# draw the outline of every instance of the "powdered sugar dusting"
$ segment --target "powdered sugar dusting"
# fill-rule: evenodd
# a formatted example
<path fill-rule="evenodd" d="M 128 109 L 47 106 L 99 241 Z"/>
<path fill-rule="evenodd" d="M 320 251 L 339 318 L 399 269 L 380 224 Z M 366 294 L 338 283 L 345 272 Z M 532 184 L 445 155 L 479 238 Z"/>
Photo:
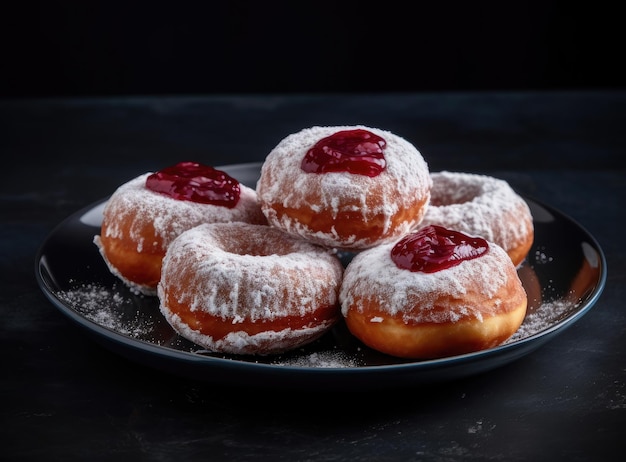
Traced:
<path fill-rule="evenodd" d="M 273 205 L 278 204 L 285 209 L 310 210 L 316 213 L 327 212 L 334 218 L 341 213 L 352 212 L 361 216 L 362 221 L 367 222 L 373 218 L 382 216 L 386 219 L 382 226 L 386 233 L 392 225 L 391 220 L 397 213 L 414 207 L 416 200 L 430 198 L 431 181 L 426 161 L 415 147 L 403 138 L 387 131 L 358 125 L 360 126 L 312 127 L 287 136 L 269 153 L 262 166 L 261 175 L 256 188 L 259 201 L 269 222 L 291 233 L 333 246 L 359 248 L 367 243 L 355 240 L 354 236 L 340 236 L 334 229 L 327 232 L 317 232 L 287 214 L 278 216 Z M 338 131 L 355 128 L 365 129 L 383 137 L 387 143 L 384 153 L 387 163 L 386 169 L 377 176 L 371 177 L 343 172 L 334 172 L 322 174 L 311 174 L 302 170 L 300 164 L 307 151 L 319 140 Z M 421 215 L 408 220 L 407 230 L 423 217 Z"/>
<path fill-rule="evenodd" d="M 126 284 L 131 291 L 136 294 L 152 295 L 156 295 L 156 287 L 152 287 L 147 285 L 138 284 L 124 276 L 109 260 L 106 254 L 100 235 L 96 235 L 93 239 L 94 244 L 96 245 L 100 254 L 111 273 L 118 278 L 125 284 Z"/>
<path fill-rule="evenodd" d="M 393 316 L 400 313 L 407 319 L 417 322 L 441 322 L 454 321 L 467 316 L 482 319 L 483 313 L 480 308 L 469 304 L 447 311 L 435 310 L 435 303 L 442 294 L 449 294 L 450 298 L 463 299 L 468 292 L 467 287 L 468 281 L 472 281 L 472 286 L 480 288 L 482 294 L 487 298 L 492 298 L 506 282 L 508 278 L 506 268 L 512 264 L 505 251 L 497 245 L 491 244 L 488 252 L 476 259 L 464 261 L 453 267 L 433 273 L 413 272 L 398 268 L 392 260 L 390 254 L 393 244 L 386 244 L 362 252 L 354 257 L 345 272 L 340 294 L 343 316 L 347 314 L 349 306 L 361 311 L 370 298 L 379 306 Z M 419 311 L 404 313 L 407 305 L 420 307 Z"/>
<path fill-rule="evenodd" d="M 189 305 L 192 310 L 201 310 L 224 319 L 246 318 L 253 321 L 275 319 L 291 315 L 304 315 L 313 305 L 332 306 L 336 303 L 336 294 L 332 287 L 339 287 L 344 267 L 333 252 L 288 235 L 277 229 L 261 225 L 216 223 L 202 225 L 187 231 L 174 241 L 168 250 L 163 262 L 161 281 L 159 285 L 159 299 L 165 300 L 170 289 L 181 293 L 176 301 Z M 182 290 L 186 286 L 193 290 Z"/>
<path fill-rule="evenodd" d="M 330 329 L 340 314 L 333 311 L 312 323 L 295 329 L 283 327 L 276 332 L 272 327 L 272 322 L 296 316 L 305 317 L 324 307 L 338 308 L 337 294 L 343 272 L 343 266 L 334 252 L 289 235 L 278 229 L 267 226 L 242 223 L 212 223 L 196 227 L 181 234 L 170 246 L 163 261 L 161 279 L 158 285 L 161 312 L 172 326 L 183 336 L 211 350 L 245 354 L 257 351 L 279 351 L 315 338 Z M 202 312 L 233 324 L 232 332 L 222 338 L 214 338 L 191 328 L 177 314 L 177 306 L 187 307 L 192 312 Z M 255 335 L 250 335 L 236 325 L 244 322 L 253 323 L 262 321 L 269 324 L 264 331 Z"/>
<path fill-rule="evenodd" d="M 137 308 L 128 291 L 92 283 L 79 285 L 71 290 L 58 292 L 57 296 L 63 303 L 94 323 L 126 336 L 159 345 L 163 345 L 178 350 L 201 354 L 206 353 L 213 357 L 219 354 L 206 352 L 203 347 L 185 341 L 166 328 L 167 324 L 158 310 L 156 297 L 138 297 L 151 306 Z M 338 346 L 318 348 L 314 346 L 305 350 L 294 350 L 289 354 L 250 358 L 231 356 L 227 358 L 289 367 L 332 368 L 346 368 L 361 367 L 368 362 L 355 352 L 345 350 Z M 569 297 L 544 302 L 530 311 L 519 330 L 504 344 L 517 342 L 550 328 L 563 319 L 575 308 L 578 302 L 571 301 Z"/>
<path fill-rule="evenodd" d="M 271 344 L 271 350 L 275 352 L 286 351 L 292 349 L 293 345 L 309 343 L 320 336 L 332 327 L 332 322 L 321 322 L 317 325 L 296 330 L 292 329 L 286 329 L 279 331 L 268 330 L 252 335 L 237 329 L 235 324 L 232 332 L 220 339 L 211 337 L 191 328 L 181 320 L 177 314 L 164 310 L 164 315 L 170 324 L 181 336 L 190 341 L 205 348 L 210 352 L 221 352 L 237 354 L 249 354 L 253 355 L 259 351 L 266 351 Z"/>
<path fill-rule="evenodd" d="M 351 356 L 344 352 L 340 351 L 319 351 L 275 361 L 272 364 L 284 366 L 296 367 L 323 368 L 343 368 L 358 367 L 360 362 L 355 357 Z"/>
<path fill-rule="evenodd" d="M 518 330 L 504 343 L 510 343 L 524 339 L 542 331 L 556 324 L 576 306 L 576 303 L 567 299 L 560 299 L 552 301 L 545 302 L 533 311 L 528 313 L 524 321 Z"/>
<path fill-rule="evenodd" d="M 532 216 L 528 204 L 510 186 L 506 181 L 489 176 L 469 173 L 443 171 L 430 173 L 433 183 L 431 191 L 431 202 L 419 227 L 434 224 L 484 238 L 499 245 L 508 251 L 524 242 L 533 230 Z"/>
<path fill-rule="evenodd" d="M 101 326 L 112 330 L 121 334 L 136 338 L 144 338 L 154 327 L 153 319 L 147 319 L 135 310 L 130 300 L 119 292 L 113 289 L 94 284 L 85 284 L 75 289 L 61 292 L 57 295 L 66 304 L 81 314 L 87 319 Z"/>
<path fill-rule="evenodd" d="M 166 195 L 154 192 L 145 187 L 145 182 L 150 173 L 145 173 L 119 187 L 107 202 L 103 211 L 104 219 L 102 232 L 111 237 L 131 240 L 137 245 L 137 252 L 145 252 L 157 244 L 145 241 L 146 229 L 154 228 L 155 235 L 162 240 L 163 250 L 176 237 L 185 230 L 202 223 L 240 221 L 259 222 L 263 220 L 261 211 L 256 199 L 256 191 L 242 184 L 240 185 L 241 193 L 237 206 L 233 208 L 174 199 Z M 121 225 L 127 221 L 132 223 L 125 236 L 125 228 Z"/>

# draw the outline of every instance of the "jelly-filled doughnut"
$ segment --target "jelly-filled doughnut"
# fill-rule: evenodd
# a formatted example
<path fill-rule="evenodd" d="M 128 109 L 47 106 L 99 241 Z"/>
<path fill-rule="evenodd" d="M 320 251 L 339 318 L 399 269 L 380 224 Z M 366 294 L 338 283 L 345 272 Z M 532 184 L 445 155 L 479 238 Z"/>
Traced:
<path fill-rule="evenodd" d="M 384 353 L 398 357 L 420 359 L 431 359 L 473 352 L 497 346 L 513 335 L 519 328 L 525 316 L 527 307 L 527 295 L 510 258 L 502 248 L 481 238 L 468 236 L 462 233 L 431 225 L 408 234 L 395 243 L 386 244 L 363 251 L 356 255 L 346 267 L 340 293 L 342 312 L 350 332 L 367 346 Z"/>
<path fill-rule="evenodd" d="M 154 173 L 145 173 L 120 186 L 107 201 L 104 208 L 100 235 L 95 236 L 94 240 L 111 272 L 135 292 L 150 295 L 156 295 L 156 287 L 161 273 L 161 262 L 168 246 L 181 232 L 203 223 L 240 221 L 261 224 L 267 223 L 258 204 L 255 190 L 242 184 L 222 171 L 194 162 L 182 162 Z"/>
<path fill-rule="evenodd" d="M 481 237 L 502 247 L 509 255 L 515 266 L 519 266 L 524 261 L 534 241 L 534 230 L 533 219 L 528 205 L 524 199 L 516 193 L 506 181 L 486 175 L 458 172 L 441 171 L 430 173 L 433 181 L 430 204 L 422 221 L 419 226 L 433 224 L 460 231 L 472 235 Z"/>
<path fill-rule="evenodd" d="M 264 355 L 287 351 L 312 342 L 330 329 L 341 317 L 338 299 L 338 293 L 344 267 L 332 251 L 289 235 L 276 228 L 245 223 L 215 223 L 202 225 L 182 233 L 170 246 L 163 261 L 162 276 L 157 288 L 161 312 L 173 328 L 183 337 L 213 352 L 236 354 Z"/>
<path fill-rule="evenodd" d="M 409 231 L 421 221 L 430 199 L 431 181 L 427 164 L 415 145 L 388 131 L 359 125 L 355 126 L 316 126 L 304 129 L 285 138 L 270 152 L 263 163 L 256 189 L 261 207 L 271 225 L 320 245 L 342 249 L 358 250 L 393 241 Z"/>

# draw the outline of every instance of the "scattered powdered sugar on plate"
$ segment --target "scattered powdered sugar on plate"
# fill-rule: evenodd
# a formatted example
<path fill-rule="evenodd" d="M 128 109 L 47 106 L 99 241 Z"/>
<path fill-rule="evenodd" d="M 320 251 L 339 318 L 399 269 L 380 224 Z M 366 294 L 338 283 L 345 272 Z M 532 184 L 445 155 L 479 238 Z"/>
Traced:
<path fill-rule="evenodd" d="M 56 293 L 61 301 L 87 319 L 101 326 L 123 335 L 157 344 L 162 344 L 155 336 L 159 324 L 163 323 L 157 310 L 157 319 L 136 307 L 133 299 L 123 292 L 116 290 L 115 286 L 107 287 L 91 282 L 66 291 Z M 261 362 L 278 366 L 314 368 L 352 368 L 362 366 L 359 356 L 335 346 L 336 349 L 324 349 L 317 351 L 304 350 L 289 354 L 276 356 L 271 359 L 266 358 Z M 523 323 L 515 334 L 506 341 L 504 345 L 519 341 L 541 332 L 557 324 L 570 314 L 579 303 L 567 297 L 546 301 L 528 313 Z M 175 335 L 163 344 L 174 349 L 213 356 L 217 356 L 202 349 L 198 350 L 189 341 L 178 346 L 175 339 L 184 340 Z"/>
<path fill-rule="evenodd" d="M 508 339 L 505 343 L 510 343 L 524 339 L 542 331 L 554 325 L 560 321 L 564 315 L 570 312 L 576 305 L 573 301 L 565 299 L 560 299 L 548 302 L 545 302 L 532 312 L 528 313 L 522 324 L 512 337 Z"/>
<path fill-rule="evenodd" d="M 141 317 L 133 307 L 132 301 L 126 296 L 113 289 L 90 283 L 68 291 L 62 291 L 57 294 L 60 299 L 87 319 L 101 326 L 122 334 L 137 338 L 144 336 L 152 330 L 152 323 Z"/>
<path fill-rule="evenodd" d="M 363 365 L 355 355 L 328 345 L 324 346 L 316 345 L 314 343 L 299 349 L 281 354 L 256 356 L 250 355 L 223 354 L 204 349 L 187 348 L 188 351 L 197 354 L 224 359 L 237 360 L 242 360 L 259 364 L 265 364 L 275 366 L 313 368 L 355 368 Z M 320 348 L 312 352 L 312 348 Z"/>
<path fill-rule="evenodd" d="M 339 368 L 358 367 L 359 365 L 356 359 L 341 351 L 321 351 L 319 352 L 315 352 L 305 355 L 293 357 L 282 360 L 278 360 L 271 363 L 274 365 L 297 367 L 331 368 Z"/>

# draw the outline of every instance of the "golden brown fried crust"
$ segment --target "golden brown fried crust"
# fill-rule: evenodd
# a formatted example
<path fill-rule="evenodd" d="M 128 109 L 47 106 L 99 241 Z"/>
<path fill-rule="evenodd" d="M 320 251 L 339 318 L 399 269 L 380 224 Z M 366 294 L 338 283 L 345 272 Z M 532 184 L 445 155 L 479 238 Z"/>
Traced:
<path fill-rule="evenodd" d="M 507 283 L 501 286 L 493 297 L 486 297 L 480 287 L 472 286 L 473 281 L 463 281 L 468 290 L 462 299 L 453 298 L 443 292 L 437 296 L 430 314 L 468 311 L 467 314 L 453 321 L 448 316 L 434 317 L 449 320 L 440 322 L 417 322 L 421 309 L 419 299 L 415 296 L 409 295 L 405 305 L 398 314 L 391 315 L 386 308 L 386 302 L 375 294 L 360 294 L 355 297 L 345 316 L 346 323 L 350 331 L 366 345 L 383 353 L 404 358 L 431 359 L 473 352 L 497 346 L 513 335 L 520 327 L 526 314 L 528 300 L 526 292 L 512 264 L 507 269 Z M 473 314 L 462 307 L 474 307 Z M 355 306 L 363 307 L 356 310 Z"/>

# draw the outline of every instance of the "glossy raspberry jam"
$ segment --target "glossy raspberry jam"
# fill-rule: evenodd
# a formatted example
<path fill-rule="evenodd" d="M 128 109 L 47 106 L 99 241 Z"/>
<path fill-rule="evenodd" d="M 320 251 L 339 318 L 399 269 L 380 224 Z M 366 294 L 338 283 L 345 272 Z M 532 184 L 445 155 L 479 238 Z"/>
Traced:
<path fill-rule="evenodd" d="M 146 187 L 153 191 L 167 195 L 175 199 L 222 206 L 233 209 L 237 204 L 240 196 L 240 186 L 239 182 L 224 172 L 208 166 L 193 162 L 181 162 L 149 175 L 146 181 Z"/>
<path fill-rule="evenodd" d="M 373 177 L 378 175 L 386 168 L 386 161 L 383 152 L 387 142 L 381 137 L 369 131 L 361 129 L 339 131 L 318 141 L 306 154 L 301 163 L 302 170 L 309 173 L 345 172 Z"/>
<path fill-rule="evenodd" d="M 410 234 L 401 239 L 391 250 L 391 257 L 398 268 L 416 272 L 434 273 L 458 265 L 463 261 L 476 258 L 487 252 L 489 248 L 488 242 L 481 238 L 468 236 L 460 232 L 451 230 L 435 225 L 428 225 L 415 232 Z"/>

